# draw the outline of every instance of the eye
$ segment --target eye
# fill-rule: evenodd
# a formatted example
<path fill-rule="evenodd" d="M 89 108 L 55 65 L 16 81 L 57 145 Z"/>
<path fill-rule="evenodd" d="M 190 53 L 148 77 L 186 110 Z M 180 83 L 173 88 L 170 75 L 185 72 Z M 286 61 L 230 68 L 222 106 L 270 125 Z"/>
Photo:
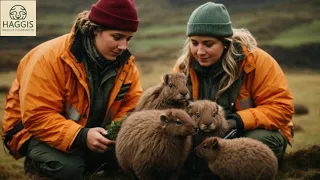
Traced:
<path fill-rule="evenodd" d="M 213 46 L 215 44 L 213 43 L 205 43 L 205 46 L 209 48 Z"/>
<path fill-rule="evenodd" d="M 174 86 L 171 82 L 168 84 L 169 88 L 173 88 Z"/>
<path fill-rule="evenodd" d="M 118 35 L 114 35 L 112 36 L 115 41 L 119 41 L 122 37 Z"/>
<path fill-rule="evenodd" d="M 199 112 L 197 112 L 196 115 L 197 118 L 200 118 L 201 117 Z"/>
<path fill-rule="evenodd" d="M 216 117 L 216 113 L 215 112 L 212 116 L 215 118 Z"/>
<path fill-rule="evenodd" d="M 182 124 L 182 122 L 178 120 L 176 122 L 175 120 L 175 124 L 178 126 L 181 126 Z"/>
<path fill-rule="evenodd" d="M 208 149 L 208 147 L 209 146 L 205 145 L 203 147 L 204 150 Z"/>
<path fill-rule="evenodd" d="M 191 40 L 191 44 L 194 46 L 197 46 L 199 43 L 197 41 Z"/>

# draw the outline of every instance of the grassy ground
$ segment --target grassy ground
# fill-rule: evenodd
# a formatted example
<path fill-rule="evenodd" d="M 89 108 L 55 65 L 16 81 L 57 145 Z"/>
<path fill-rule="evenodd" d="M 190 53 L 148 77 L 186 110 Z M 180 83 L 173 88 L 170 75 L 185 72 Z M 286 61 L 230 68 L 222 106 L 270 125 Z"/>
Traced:
<path fill-rule="evenodd" d="M 286 73 L 290 88 L 294 96 L 296 103 L 300 103 L 306 105 L 309 109 L 309 115 L 301 116 L 293 116 L 293 122 L 303 127 L 303 130 L 295 133 L 295 140 L 292 147 L 288 147 L 287 152 L 293 152 L 301 149 L 310 147 L 313 145 L 320 145 L 320 139 L 318 135 L 320 128 L 319 124 L 320 118 L 320 73 L 318 72 L 290 70 L 286 70 L 285 73 Z M 141 75 L 141 82 L 143 87 L 146 88 L 159 82 L 162 75 L 170 71 L 175 62 L 166 60 L 161 60 L 150 62 L 137 62 Z M 0 180 L 1 178 L 1 173 L 3 177 L 10 177 L 9 179 L 15 180 L 24 178 L 22 168 L 23 160 L 16 161 L 10 156 L 6 154 L 4 150 L 0 147 Z M 16 72 L 11 72 L 4 74 L 0 74 L 1 81 L 0 85 L 9 85 L 14 78 Z M 0 93 L 0 112 L 2 113 L 5 95 Z M 4 171 L 7 174 L 3 174 Z"/>

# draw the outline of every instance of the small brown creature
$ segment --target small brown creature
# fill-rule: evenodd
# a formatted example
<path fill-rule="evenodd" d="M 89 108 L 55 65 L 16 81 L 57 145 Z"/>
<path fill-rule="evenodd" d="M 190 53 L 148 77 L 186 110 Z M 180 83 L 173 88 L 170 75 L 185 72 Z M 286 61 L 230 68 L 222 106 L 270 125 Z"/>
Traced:
<path fill-rule="evenodd" d="M 145 109 L 160 109 L 179 108 L 184 109 L 187 104 L 190 97 L 190 93 L 186 85 L 187 77 L 182 73 L 173 73 L 169 74 L 165 74 L 163 77 L 163 82 L 157 85 L 153 86 L 149 88 L 143 93 L 138 102 L 136 106 L 135 111 L 139 111 Z"/>
<path fill-rule="evenodd" d="M 141 180 L 159 179 L 174 179 L 178 178 L 180 169 L 181 169 L 191 149 L 191 135 L 194 135 L 198 129 L 196 124 L 185 111 L 178 109 L 168 109 L 164 110 L 146 110 L 132 113 L 123 123 L 116 140 L 117 143 L 115 148 L 116 152 L 116 156 L 120 167 L 127 172 L 134 173 L 137 178 Z"/>
<path fill-rule="evenodd" d="M 214 101 L 206 100 L 196 100 L 198 101 L 190 102 L 190 103 L 187 109 L 188 114 L 195 120 L 198 125 L 200 129 L 200 133 L 196 135 L 198 136 L 211 137 L 213 136 L 222 137 L 226 135 L 226 133 L 230 130 L 230 126 L 228 122 L 225 118 L 225 114 L 223 108 L 215 102 Z M 202 142 L 203 138 L 201 141 Z"/>
<path fill-rule="evenodd" d="M 270 180 L 275 179 L 278 169 L 278 162 L 276 157 L 270 148 L 261 142 L 250 138 L 222 139 L 218 137 L 212 137 L 205 140 L 196 148 L 196 152 L 199 156 L 204 158 L 208 161 L 208 165 L 210 169 L 214 174 L 218 176 L 223 180 L 235 180 L 233 179 L 242 180 Z"/>
<path fill-rule="evenodd" d="M 197 134 L 193 136 L 193 149 L 201 143 L 205 139 L 208 137 L 218 136 L 219 137 L 224 137 L 228 132 L 230 128 L 229 124 L 225 118 L 225 114 L 223 108 L 213 101 L 207 100 L 197 100 L 190 103 L 186 110 L 191 117 L 197 124 L 200 130 Z M 200 173 L 209 171 L 205 160 L 200 158 L 196 154 L 193 150 L 189 155 L 189 156 L 185 165 L 186 172 L 191 170 L 195 170 L 195 171 Z"/>

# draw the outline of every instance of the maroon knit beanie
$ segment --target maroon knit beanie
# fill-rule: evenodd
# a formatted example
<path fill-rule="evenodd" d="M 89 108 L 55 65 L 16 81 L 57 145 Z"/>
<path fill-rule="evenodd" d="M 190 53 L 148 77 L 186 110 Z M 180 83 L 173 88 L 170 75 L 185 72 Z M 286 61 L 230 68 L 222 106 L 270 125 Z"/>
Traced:
<path fill-rule="evenodd" d="M 136 32 L 138 27 L 139 22 L 138 18 L 137 11 L 134 1 L 135 0 L 99 0 L 96 4 L 92 5 L 91 10 L 89 14 L 89 20 L 103 27 L 112 29 L 128 31 Z"/>

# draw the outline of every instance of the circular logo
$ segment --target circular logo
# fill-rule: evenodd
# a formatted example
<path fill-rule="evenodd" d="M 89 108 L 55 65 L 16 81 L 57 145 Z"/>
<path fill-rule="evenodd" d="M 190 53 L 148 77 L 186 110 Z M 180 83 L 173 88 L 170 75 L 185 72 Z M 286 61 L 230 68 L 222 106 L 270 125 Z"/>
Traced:
<path fill-rule="evenodd" d="M 27 12 L 25 8 L 21 5 L 15 5 L 10 9 L 9 14 L 10 18 L 13 20 L 24 20 L 27 16 Z"/>

